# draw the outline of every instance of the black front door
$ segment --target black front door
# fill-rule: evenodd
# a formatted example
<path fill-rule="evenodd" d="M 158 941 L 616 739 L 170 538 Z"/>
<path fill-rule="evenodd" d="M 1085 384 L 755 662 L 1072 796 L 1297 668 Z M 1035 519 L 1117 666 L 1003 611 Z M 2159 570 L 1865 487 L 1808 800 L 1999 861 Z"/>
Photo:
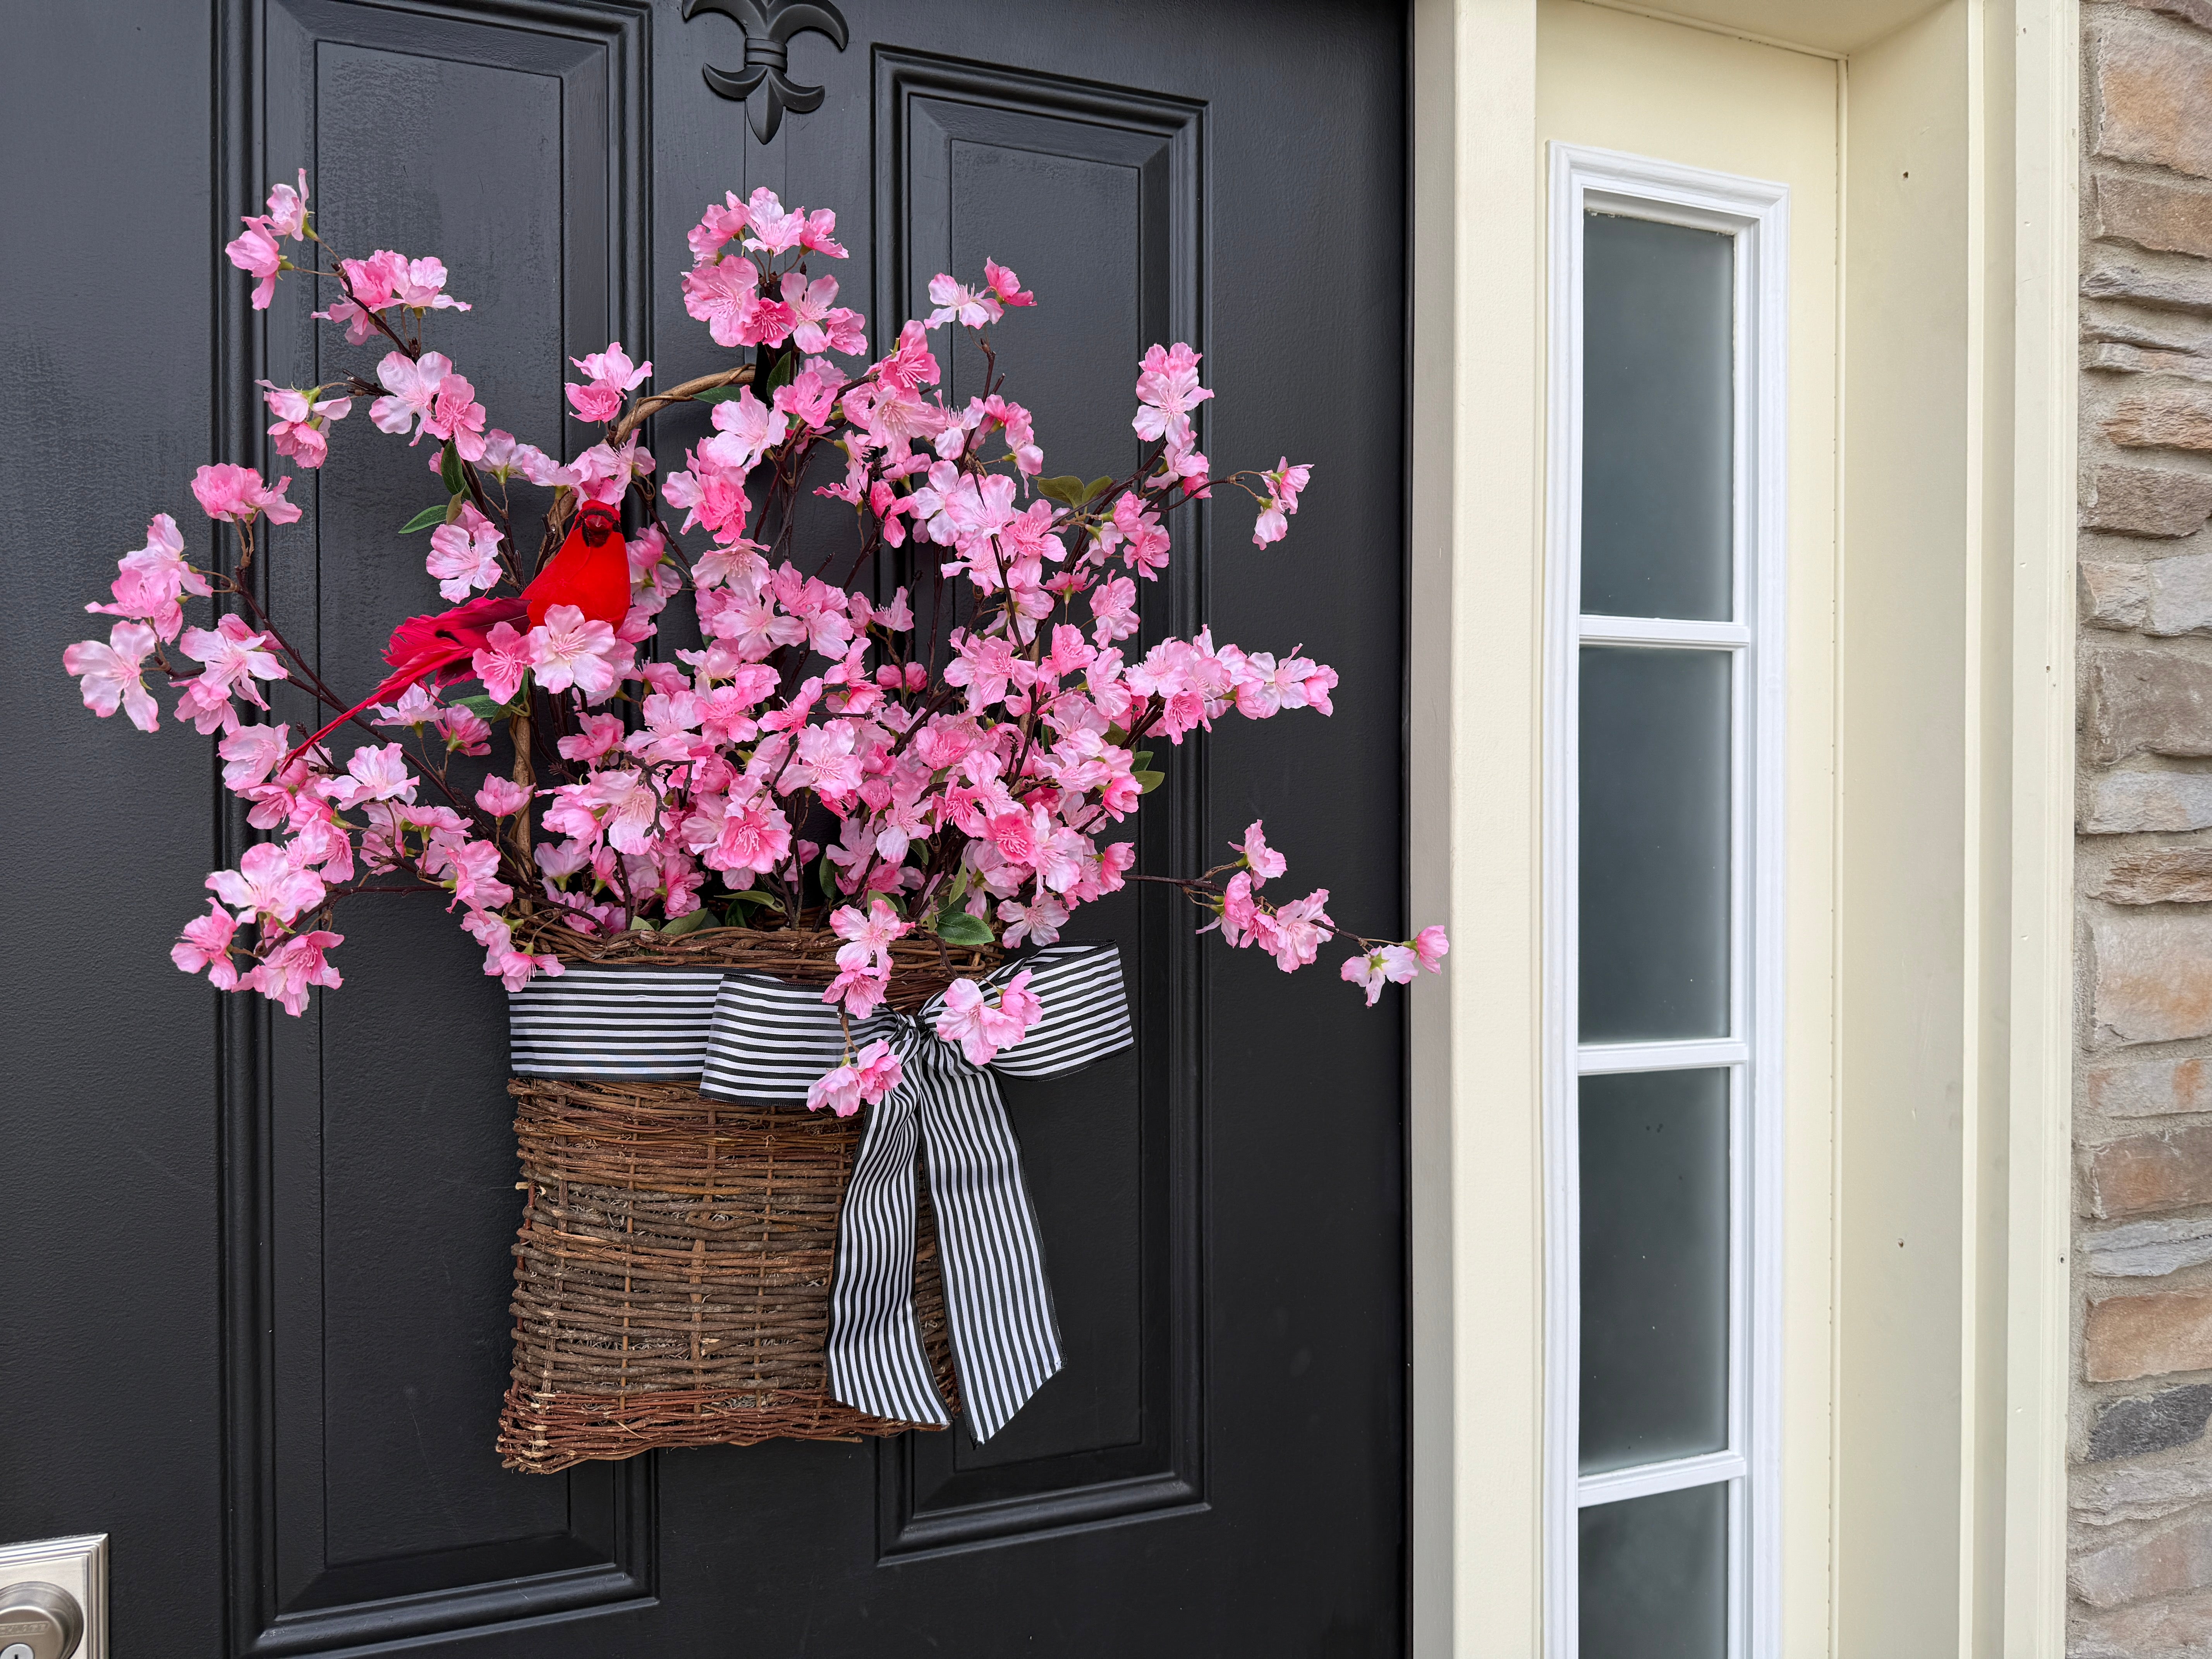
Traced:
<path fill-rule="evenodd" d="M 259 314 L 216 250 L 272 182 L 307 167 L 324 234 L 343 251 L 435 250 L 477 311 L 441 334 L 499 423 L 550 449 L 590 441 L 562 411 L 561 362 L 618 337 L 666 384 L 732 361 L 681 308 L 684 228 L 728 189 L 838 210 L 847 293 L 884 343 L 936 272 L 1007 264 L 1039 297 L 997 335 L 1054 472 L 1126 471 L 1138 356 L 1155 340 L 1203 349 L 1213 470 L 1316 464 L 1289 540 L 1256 550 L 1242 497 L 1218 498 L 1188 522 L 1146 626 L 1305 651 L 1340 670 L 1334 713 L 1232 723 L 1180 750 L 1146 814 L 1140 869 L 1194 873 L 1255 817 L 1348 925 L 1398 932 L 1401 885 L 1404 17 L 1346 0 L 840 0 L 850 35 L 792 34 L 787 78 L 825 94 L 763 142 L 706 72 L 746 66 L 742 0 L 686 18 L 679 0 L 121 0 L 11 10 L 4 469 L 20 574 L 3 668 L 20 757 L 4 806 L 9 868 L 0 1277 L 0 1540 L 110 1532 L 115 1653 L 132 1659 L 360 1650 L 502 1656 L 1379 1656 L 1403 1651 L 1407 1564 L 1402 1020 L 1318 969 L 1294 977 L 1203 939 L 1164 888 L 1094 907 L 1083 935 L 1121 939 L 1138 990 L 1139 1047 L 1073 1079 L 1008 1088 L 1043 1229 L 1068 1364 L 986 1449 L 963 1433 L 663 1453 L 545 1478 L 502 1471 L 492 1445 L 506 1370 L 515 1193 L 501 994 L 450 918 L 416 898 L 354 916 L 343 988 L 294 1020 L 213 994 L 165 959 L 206 870 L 235 856 L 205 741 L 90 720 L 58 659 L 154 510 L 201 526 L 183 486 L 202 460 L 267 461 L 254 379 L 304 386 L 367 361 L 307 319 L 296 289 Z M 276 538 L 273 600 L 337 685 L 363 684 L 392 620 L 434 604 L 417 544 L 391 532 L 422 500 L 422 457 L 357 430 L 295 489 L 309 512 Z M 665 469 L 701 430 L 690 412 L 653 434 Z"/>

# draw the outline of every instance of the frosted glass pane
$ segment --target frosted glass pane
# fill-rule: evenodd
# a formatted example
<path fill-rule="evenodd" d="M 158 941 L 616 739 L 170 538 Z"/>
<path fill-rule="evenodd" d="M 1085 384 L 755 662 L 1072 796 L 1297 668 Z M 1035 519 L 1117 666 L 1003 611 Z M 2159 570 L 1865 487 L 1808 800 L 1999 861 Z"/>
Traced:
<path fill-rule="evenodd" d="M 1586 613 L 1715 620 L 1732 617 L 1733 238 L 1727 234 L 1592 212 L 1585 217 L 1582 609 Z"/>
<path fill-rule="evenodd" d="M 1725 652 L 1589 646 L 1581 652 L 1579 1036 L 1585 1043 L 1729 1036 L 1729 656 Z"/>
<path fill-rule="evenodd" d="M 1579 1511 L 1580 1659 L 1723 1659 L 1727 1644 L 1727 1485 L 1718 1484 L 1584 1508 Z"/>
<path fill-rule="evenodd" d="M 1581 1331 L 1580 1468 L 1592 1473 L 1722 1450 L 1727 1443 L 1729 1310 L 1729 1075 L 1725 1068 L 1584 1077 L 1580 1082 Z"/>

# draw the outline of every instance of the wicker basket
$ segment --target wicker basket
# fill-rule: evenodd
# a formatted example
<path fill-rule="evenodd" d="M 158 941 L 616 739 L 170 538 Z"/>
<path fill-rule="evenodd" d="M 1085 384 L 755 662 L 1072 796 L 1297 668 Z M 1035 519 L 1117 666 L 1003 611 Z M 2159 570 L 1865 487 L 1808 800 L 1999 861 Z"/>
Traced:
<path fill-rule="evenodd" d="M 658 1446 L 751 1443 L 774 1437 L 848 1440 L 923 1426 L 872 1417 L 829 1398 L 824 1353 L 838 1215 L 864 1122 L 789 1107 L 715 1102 L 682 1083 L 536 1079 L 512 1081 L 526 1207 L 517 1243 L 514 1367 L 498 1444 L 508 1468 L 550 1474 L 588 1459 L 621 1459 Z M 714 928 L 665 941 L 638 934 L 591 943 L 548 933 L 537 945 L 574 961 L 766 971 L 800 983 L 827 984 L 836 937 L 796 929 L 771 932 Z M 891 1006 L 910 1012 L 957 976 L 988 970 L 996 954 L 948 953 L 934 941 L 901 940 L 894 949 Z M 914 1301 L 923 1340 L 949 1409 L 956 1404 L 935 1241 L 924 1196 Z"/>

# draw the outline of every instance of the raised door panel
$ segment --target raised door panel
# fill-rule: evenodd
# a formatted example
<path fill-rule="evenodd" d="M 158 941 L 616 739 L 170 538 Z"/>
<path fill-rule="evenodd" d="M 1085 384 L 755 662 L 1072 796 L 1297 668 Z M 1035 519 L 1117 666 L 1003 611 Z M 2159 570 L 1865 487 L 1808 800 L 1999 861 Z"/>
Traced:
<path fill-rule="evenodd" d="M 1165 890 L 1139 890 L 1083 911 L 1069 935 L 1121 942 L 1137 1017 L 1138 1046 L 1069 1079 L 1006 1086 L 1045 1242 L 1068 1363 L 988 1446 L 964 1436 L 910 1437 L 883 1459 L 882 1550 L 893 1559 L 1202 1502 L 1198 1049 L 1205 1011 L 1191 926 Z M 887 338 L 897 318 L 929 314 L 928 281 L 940 270 L 973 278 L 988 257 L 1017 270 L 1041 304 L 1012 311 L 991 336 L 1008 392 L 1031 409 L 1049 471 L 1124 476 L 1139 464 L 1139 447 L 1120 396 L 1148 344 L 1177 338 L 1202 345 L 1199 259 L 1202 106 L 1150 93 L 878 46 L 872 76 L 877 331 Z M 1200 854 L 1203 783 L 1196 751 L 1159 744 L 1158 760 L 1171 778 L 1136 826 L 1144 869 L 1182 868 Z M 1182 523 L 1167 576 L 1142 594 L 1147 636 L 1190 631 L 1196 612 L 1195 538 Z M 968 331 L 947 325 L 931 334 L 955 401 L 981 394 L 990 368 Z"/>
<path fill-rule="evenodd" d="M 233 1343 L 234 1482 L 240 1492 L 233 1617 L 240 1646 L 261 1653 L 307 1652 L 639 1598 L 651 1592 L 649 1468 L 643 1461 L 527 1478 L 501 1469 L 493 1442 L 507 1372 L 511 1243 L 518 1213 L 500 988 L 435 896 L 398 891 L 351 899 L 339 915 L 346 987 L 297 1019 L 234 1007 L 243 1054 L 231 1079 L 231 1170 L 239 1200 L 225 1218 L 240 1296 Z M 434 313 L 426 333 L 472 381 L 491 422 L 558 453 L 580 445 L 564 429 L 561 362 L 623 332 L 640 284 L 622 261 L 645 216 L 639 186 L 645 8 L 546 0 L 525 6 L 395 8 L 348 0 L 272 0 L 234 15 L 233 44 L 250 88 L 252 177 L 286 178 L 306 165 L 327 247 L 357 258 L 384 246 L 446 259 L 449 290 L 477 308 Z M 402 524 L 439 495 L 429 443 L 410 453 L 373 432 L 358 399 L 319 472 L 289 470 L 307 516 L 278 536 L 265 600 L 341 695 L 374 684 L 391 621 L 441 604 Z M 288 281 L 265 319 L 242 319 L 232 373 L 300 386 L 375 373 L 387 341 L 354 344 L 307 313 L 337 289 Z M 296 694 L 275 707 L 296 729 L 313 712 Z M 451 787 L 472 790 L 477 773 L 459 757 Z"/>

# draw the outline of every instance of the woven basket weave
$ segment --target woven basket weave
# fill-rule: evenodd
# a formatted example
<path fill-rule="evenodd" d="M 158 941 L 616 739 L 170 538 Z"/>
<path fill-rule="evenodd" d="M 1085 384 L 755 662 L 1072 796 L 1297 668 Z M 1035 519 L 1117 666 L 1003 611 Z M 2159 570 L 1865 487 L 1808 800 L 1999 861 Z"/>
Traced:
<path fill-rule="evenodd" d="M 526 1209 L 517 1243 L 514 1367 L 498 1444 L 508 1468 L 550 1474 L 588 1459 L 621 1459 L 655 1447 L 752 1443 L 775 1437 L 848 1440 L 922 1426 L 875 1418 L 829 1398 L 824 1353 L 838 1214 L 864 1126 L 862 1118 L 706 1099 L 691 1084 L 606 1079 L 513 1079 Z M 633 936 L 586 951 L 548 939 L 568 960 L 763 970 L 800 983 L 827 983 L 836 938 L 803 931 L 706 930 L 663 943 Z M 946 952 L 934 942 L 901 940 L 895 948 L 890 1003 L 909 1012 L 959 975 L 987 971 L 996 953 Z M 933 1230 L 923 1196 L 915 1299 L 921 1334 L 949 1409 L 957 1407 Z"/>

